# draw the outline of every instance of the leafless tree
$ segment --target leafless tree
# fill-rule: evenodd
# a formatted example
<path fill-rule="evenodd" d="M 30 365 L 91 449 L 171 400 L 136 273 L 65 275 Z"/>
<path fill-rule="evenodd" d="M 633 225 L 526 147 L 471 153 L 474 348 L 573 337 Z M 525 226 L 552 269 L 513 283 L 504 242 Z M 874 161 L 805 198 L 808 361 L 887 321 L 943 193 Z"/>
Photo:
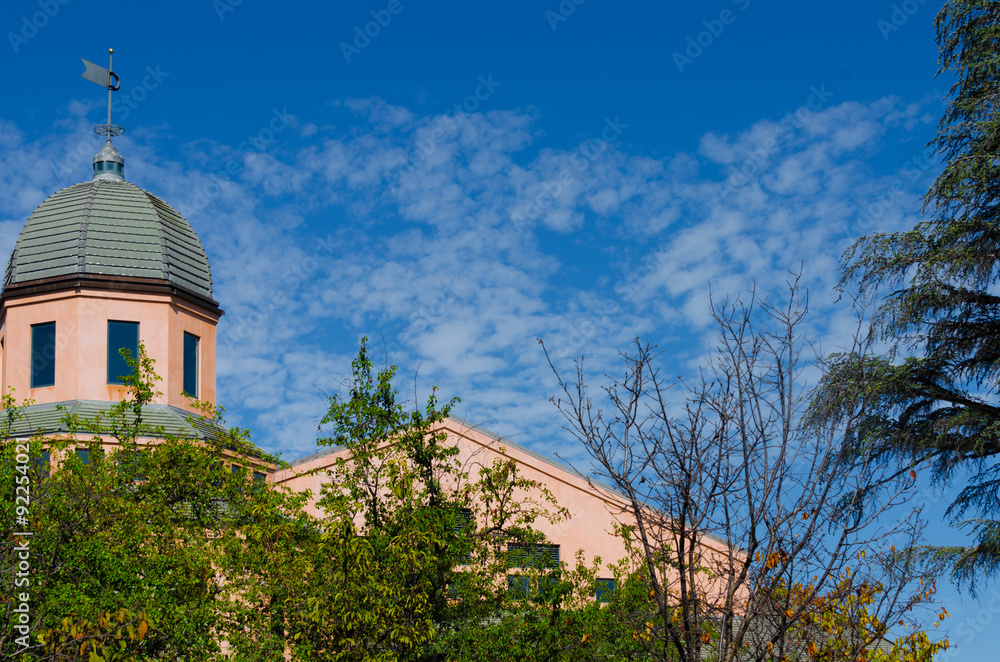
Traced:
<path fill-rule="evenodd" d="M 697 381 L 669 380 L 658 366 L 664 357 L 657 349 L 636 339 L 633 352 L 622 354 L 626 371 L 603 387 L 603 408 L 594 403 L 580 359 L 572 379 L 564 379 L 549 358 L 562 392 L 554 401 L 569 423 L 565 428 L 583 443 L 594 463 L 594 474 L 623 495 L 622 531 L 633 548 L 640 578 L 649 586 L 649 607 L 632 615 L 634 631 L 647 641 L 653 658 L 692 662 L 710 658 L 722 661 L 794 659 L 814 650 L 838 651 L 852 661 L 932 591 L 903 551 L 897 552 L 890 539 L 904 551 L 920 535 L 920 512 L 909 504 L 913 481 L 903 474 L 877 493 L 865 488 L 897 472 L 871 461 L 853 435 L 853 418 L 821 429 L 801 424 L 809 402 L 805 373 L 819 374 L 823 364 L 802 332 L 808 303 L 795 277 L 789 284 L 788 298 L 778 308 L 750 292 L 744 299 L 712 304 L 718 339 Z M 851 411 L 863 412 L 865 391 L 859 387 Z M 856 333 L 852 351 L 865 352 L 866 338 Z M 856 623 L 861 610 L 878 620 Z"/>

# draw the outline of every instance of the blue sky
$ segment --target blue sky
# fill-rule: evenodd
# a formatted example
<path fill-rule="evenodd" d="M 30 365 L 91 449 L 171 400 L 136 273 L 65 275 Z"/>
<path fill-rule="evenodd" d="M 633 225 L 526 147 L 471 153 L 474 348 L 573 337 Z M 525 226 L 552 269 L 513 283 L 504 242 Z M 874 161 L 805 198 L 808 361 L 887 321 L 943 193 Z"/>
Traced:
<path fill-rule="evenodd" d="M 312 451 L 326 396 L 343 380 L 362 334 L 400 366 L 402 388 L 426 394 L 432 384 L 463 399 L 456 413 L 525 445 L 586 464 L 548 400 L 556 386 L 535 339 L 541 336 L 562 365 L 582 354 L 594 376 L 617 369 L 616 356 L 637 335 L 661 345 L 670 371 L 692 374 L 712 340 L 708 296 L 740 295 L 755 283 L 759 292 L 780 296 L 788 271 L 801 269 L 811 300 L 810 332 L 826 352 L 850 341 L 852 311 L 834 292 L 839 255 L 857 235 L 913 226 L 920 197 L 938 168 L 927 152 L 950 80 L 937 78 L 932 22 L 938 5 L 920 0 L 819 3 L 749 0 L 612 3 L 584 0 L 458 3 L 405 0 L 347 3 L 178 0 L 168 3 L 88 3 L 81 0 L 7 0 L 0 9 L 0 86 L 0 252 L 7 256 L 27 215 L 54 190 L 89 178 L 89 161 L 101 144 L 90 128 L 105 119 L 105 94 L 81 78 L 80 56 L 103 65 L 110 46 L 121 81 L 114 118 L 128 133 L 115 141 L 126 160 L 126 178 L 162 197 L 186 215 L 204 242 L 225 316 L 219 326 L 219 399 L 232 423 L 251 428 L 258 443 L 291 459 Z M 952 636 L 965 660 L 984 650 L 1000 602 L 988 591 L 980 604 L 945 590 Z M 931 518 L 940 518 L 940 496 L 928 488 Z M 939 524 L 930 531 L 941 540 L 952 534 Z"/>

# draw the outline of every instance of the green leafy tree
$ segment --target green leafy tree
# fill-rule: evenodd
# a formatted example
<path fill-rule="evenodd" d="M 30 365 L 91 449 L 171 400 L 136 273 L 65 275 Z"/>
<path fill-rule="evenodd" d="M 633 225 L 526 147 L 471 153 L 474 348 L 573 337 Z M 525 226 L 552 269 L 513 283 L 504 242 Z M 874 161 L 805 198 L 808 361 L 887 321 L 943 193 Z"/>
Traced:
<path fill-rule="evenodd" d="M 923 199 L 925 218 L 909 231 L 861 237 L 846 254 L 842 288 L 856 282 L 863 296 L 888 289 L 874 320 L 874 330 L 894 347 L 886 357 L 851 353 L 835 356 L 812 409 L 813 422 L 862 416 L 854 437 L 859 458 L 872 454 L 898 462 L 904 475 L 920 465 L 929 467 L 938 482 L 964 484 L 948 513 L 974 535 L 972 545 L 930 548 L 927 558 L 951 569 L 954 578 L 976 590 L 976 581 L 1000 570 L 1000 527 L 997 495 L 1000 484 L 1000 403 L 997 399 L 1000 374 L 1000 297 L 996 287 L 1000 269 L 1000 112 L 996 100 L 1000 90 L 1000 5 L 986 0 L 948 0 L 935 20 L 940 56 L 940 74 L 956 77 L 949 103 L 932 144 L 945 166 Z"/>
<path fill-rule="evenodd" d="M 243 585 L 234 581 L 237 567 L 226 552 L 257 543 L 246 534 L 273 518 L 273 496 L 243 473 L 230 471 L 232 459 L 269 459 L 250 445 L 242 431 L 225 429 L 217 420 L 190 421 L 192 425 L 212 431 L 206 439 L 178 438 L 145 420 L 146 406 L 156 398 L 154 365 L 140 345 L 140 355 L 130 362 L 134 372 L 127 380 L 128 396 L 103 415 L 91 420 L 63 417 L 69 433 L 28 440 L 10 438 L 20 411 L 8 398 L 8 423 L 0 449 L 0 478 L 5 496 L 0 502 L 3 572 L 1 654 L 4 659 L 108 661 L 158 659 L 234 659 L 223 654 L 223 642 L 232 639 L 230 654 L 237 659 L 254 659 L 244 651 L 260 649 L 239 639 L 237 625 L 259 618 L 256 603 L 248 603 Z M 27 522 L 21 522 L 14 501 L 9 498 L 23 474 L 18 457 L 27 446 L 33 458 L 40 458 L 43 446 L 52 457 L 52 466 L 33 461 L 27 479 L 31 496 Z M 24 578 L 17 576 L 16 532 L 29 531 L 30 570 Z M 30 611 L 25 618 L 13 611 L 18 602 L 10 598 L 22 590 L 30 595 Z M 14 625 L 24 625 L 26 632 L 15 630 Z M 18 579 L 29 580 L 19 588 Z"/>
<path fill-rule="evenodd" d="M 438 429 L 456 400 L 440 405 L 433 391 L 424 408 L 406 411 L 392 383 L 396 367 L 375 371 L 364 340 L 355 361 L 348 395 L 333 395 L 324 422 L 331 434 L 319 443 L 342 450 L 319 495 L 318 505 L 324 512 L 318 544 L 311 549 L 312 569 L 296 606 L 293 626 L 294 655 L 310 660 L 430 660 L 450 658 L 463 634 L 501 616 L 511 608 L 507 589 L 508 543 L 535 544 L 543 539 L 533 525 L 540 517 L 554 521 L 564 516 L 545 486 L 522 477 L 512 460 L 462 462 L 460 450 Z"/>

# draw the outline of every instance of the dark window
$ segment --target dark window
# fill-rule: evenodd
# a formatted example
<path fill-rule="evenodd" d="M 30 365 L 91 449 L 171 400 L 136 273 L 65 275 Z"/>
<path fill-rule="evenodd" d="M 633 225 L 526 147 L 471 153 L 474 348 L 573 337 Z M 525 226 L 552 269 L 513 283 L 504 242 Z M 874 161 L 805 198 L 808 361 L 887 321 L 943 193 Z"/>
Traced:
<path fill-rule="evenodd" d="M 520 544 L 510 543 L 508 547 L 508 567 L 558 568 L 560 558 L 559 545 L 551 544 Z"/>
<path fill-rule="evenodd" d="M 185 332 L 183 336 L 184 343 L 183 348 L 183 391 L 190 396 L 198 398 L 198 356 L 199 338 L 189 333 Z"/>
<path fill-rule="evenodd" d="M 460 572 L 452 572 L 451 579 L 448 583 L 448 594 L 451 599 L 461 599 L 470 589 L 470 578 L 468 573 Z"/>
<path fill-rule="evenodd" d="M 144 471 L 145 459 L 140 451 L 121 451 L 117 456 L 119 473 L 122 477 L 132 481 L 146 481 L 146 476 Z"/>
<path fill-rule="evenodd" d="M 223 482 L 223 478 L 220 474 L 225 471 L 225 464 L 220 461 L 214 461 L 212 468 L 212 473 L 215 477 L 211 481 L 212 486 L 217 487 L 221 486 Z"/>
<path fill-rule="evenodd" d="M 531 593 L 532 582 L 531 577 L 523 575 L 508 575 L 507 580 L 507 590 L 518 597 L 529 597 Z M 552 598 L 559 585 L 560 580 L 558 570 L 548 575 L 538 577 L 537 582 L 537 591 L 536 596 L 540 598 Z"/>
<path fill-rule="evenodd" d="M 611 601 L 615 588 L 615 579 L 599 578 L 596 581 L 596 599 L 598 603 L 606 603 Z"/>
<path fill-rule="evenodd" d="M 550 598 L 554 597 L 559 585 L 560 579 L 560 571 L 555 571 L 545 576 L 538 577 L 538 593 L 539 597 Z"/>
<path fill-rule="evenodd" d="M 43 450 L 34 460 L 34 465 L 37 471 L 44 477 L 48 477 L 50 473 L 50 452 L 47 450 Z"/>
<path fill-rule="evenodd" d="M 127 349 L 133 359 L 138 359 L 139 327 L 139 322 L 108 321 L 108 347 L 107 378 L 109 384 L 125 384 L 124 377 L 133 373 L 119 350 Z"/>
<path fill-rule="evenodd" d="M 471 527 L 474 531 L 474 525 L 472 511 L 466 508 L 460 508 L 456 514 L 456 519 L 452 529 L 453 533 L 461 534 Z M 467 564 L 471 562 L 471 551 L 468 549 L 470 542 L 466 537 L 460 537 L 458 543 L 460 547 L 457 559 L 460 564 Z"/>
<path fill-rule="evenodd" d="M 520 597 L 527 597 L 530 593 L 530 577 L 519 575 L 511 575 L 507 577 L 508 591 Z"/>
<path fill-rule="evenodd" d="M 81 463 L 85 465 L 89 465 L 93 456 L 89 448 L 76 448 L 75 452 Z M 103 457 L 103 450 L 98 450 L 99 457 Z"/>
<path fill-rule="evenodd" d="M 55 366 L 55 321 L 31 326 L 32 335 L 31 356 L 31 388 L 50 386 L 54 386 Z"/>
<path fill-rule="evenodd" d="M 472 511 L 466 508 L 462 508 L 457 511 L 456 515 L 457 515 L 455 523 L 452 528 L 454 533 L 459 533 L 465 530 L 472 522 Z"/>
<path fill-rule="evenodd" d="M 256 482 L 264 482 L 266 479 L 266 474 L 258 471 L 253 471 L 253 480 Z"/>

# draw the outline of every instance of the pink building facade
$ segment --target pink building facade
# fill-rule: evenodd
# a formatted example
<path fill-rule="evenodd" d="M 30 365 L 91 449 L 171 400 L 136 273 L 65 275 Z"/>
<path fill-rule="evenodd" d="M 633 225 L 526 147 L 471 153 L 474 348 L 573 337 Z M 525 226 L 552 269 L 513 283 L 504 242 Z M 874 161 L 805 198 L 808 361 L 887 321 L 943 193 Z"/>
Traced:
<path fill-rule="evenodd" d="M 537 520 L 534 527 L 544 533 L 548 543 L 557 546 L 560 560 L 574 562 L 577 550 L 583 550 L 588 565 L 598 556 L 604 569 L 624 557 L 624 547 L 615 533 L 616 524 L 630 522 L 623 498 L 609 489 L 582 475 L 563 464 L 503 438 L 468 422 L 454 417 L 448 419 L 439 427 L 460 450 L 459 459 L 464 470 L 474 476 L 477 466 L 489 466 L 495 459 L 514 460 L 522 476 L 543 485 L 551 492 L 559 506 L 567 511 L 568 516 L 555 523 Z M 290 468 L 276 472 L 271 479 L 274 483 L 299 492 L 308 490 L 316 497 L 326 479 L 326 473 L 345 452 L 341 449 L 328 449 L 292 462 Z M 311 508 L 314 515 L 321 515 L 313 504 Z M 598 576 L 610 578 L 611 574 L 604 572 Z"/>

